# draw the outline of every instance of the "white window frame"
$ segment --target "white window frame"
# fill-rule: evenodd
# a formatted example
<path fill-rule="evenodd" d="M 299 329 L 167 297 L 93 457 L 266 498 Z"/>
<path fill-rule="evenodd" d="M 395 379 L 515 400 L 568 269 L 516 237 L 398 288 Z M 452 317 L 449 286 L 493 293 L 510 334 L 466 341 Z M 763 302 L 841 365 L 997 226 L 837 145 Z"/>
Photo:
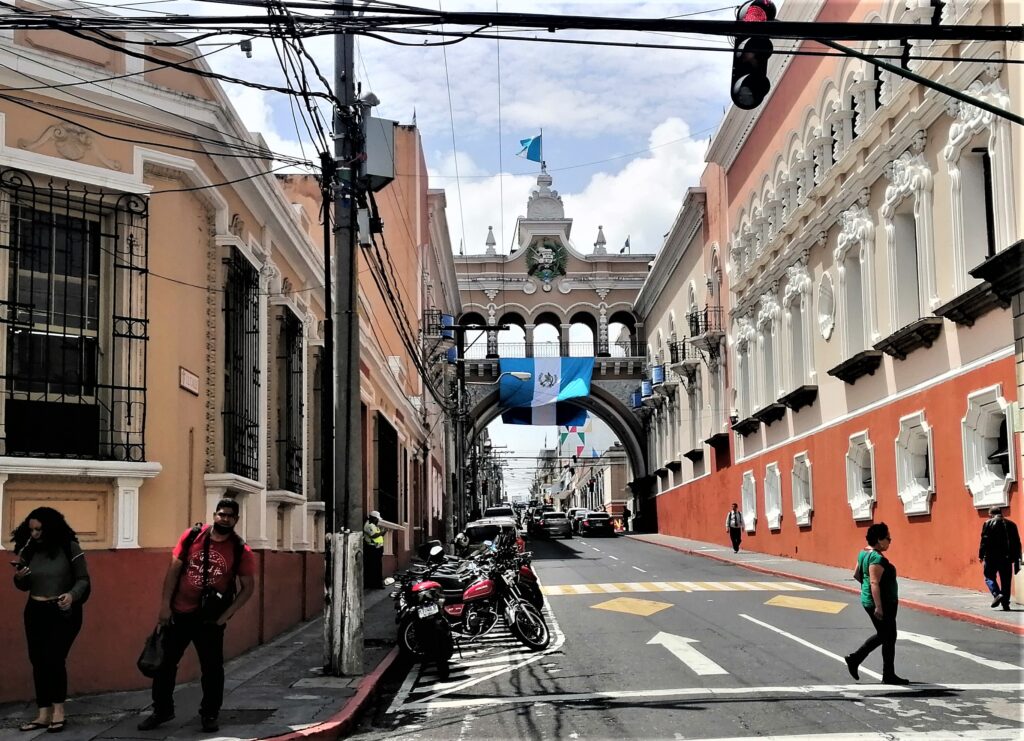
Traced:
<path fill-rule="evenodd" d="M 954 266 L 954 285 L 958 295 L 978 283 L 967 272 L 975 266 L 967 264 L 967 241 L 973 237 L 964 225 L 970 220 L 965 217 L 960 160 L 968 146 L 981 134 L 987 132 L 987 147 L 992 165 L 992 184 L 995 239 L 996 249 L 1004 248 L 1012 242 L 1016 220 L 1015 179 L 1013 167 L 1011 123 L 978 108 L 953 100 L 947 109 L 956 119 L 950 128 L 947 143 L 942 152 L 949 172 Z M 969 95 L 1008 110 L 1010 105 L 1010 96 L 998 78 L 988 84 L 976 79 L 966 90 Z"/>
<path fill-rule="evenodd" d="M 911 299 L 905 295 L 906 287 L 902 280 L 897 257 L 897 219 L 913 218 L 915 236 L 916 272 L 915 278 L 918 282 L 916 321 L 938 306 L 933 238 L 933 175 L 922 152 L 907 151 L 887 166 L 886 173 L 891 183 L 886 189 L 883 204 L 880 211 L 886 236 L 889 267 L 890 314 L 894 331 L 910 323 L 900 319 L 899 305 Z M 906 213 L 906 201 L 910 201 L 912 216 Z M 923 133 L 916 148 L 924 146 Z"/>
<path fill-rule="evenodd" d="M 770 531 L 777 531 L 781 529 L 782 507 L 782 491 L 781 476 L 778 465 L 775 461 L 766 466 L 765 479 L 765 504 L 766 520 Z"/>
<path fill-rule="evenodd" d="M 839 279 L 838 283 L 839 305 L 842 309 L 842 333 L 844 358 L 849 358 L 870 347 L 879 339 L 876 313 L 874 259 L 874 225 L 871 214 L 866 205 L 867 194 L 863 194 L 858 204 L 840 214 L 841 227 L 834 256 Z M 860 286 L 857 295 L 850 295 L 847 272 L 847 260 L 856 261 L 859 269 Z M 862 338 L 851 337 L 850 315 L 856 311 L 862 316 Z"/>
<path fill-rule="evenodd" d="M 741 490 L 741 510 L 743 515 L 745 531 L 752 534 L 756 529 L 756 481 L 753 470 L 744 472 L 742 477 Z"/>
<path fill-rule="evenodd" d="M 780 395 L 780 349 L 778 339 L 778 319 L 780 310 L 774 294 L 766 293 L 760 297 L 761 308 L 757 320 L 758 336 L 758 346 L 760 357 L 757 382 L 759 400 L 755 410 L 767 406 L 775 402 Z"/>
<path fill-rule="evenodd" d="M 876 502 L 877 481 L 875 475 L 874 447 L 869 438 L 866 430 L 850 436 L 845 462 L 847 485 L 847 498 L 854 521 L 867 521 L 873 519 L 873 509 Z M 865 474 L 871 483 L 870 488 L 865 486 L 866 481 Z"/>
<path fill-rule="evenodd" d="M 800 526 L 810 526 L 814 507 L 813 500 L 813 490 L 810 460 L 806 451 L 794 455 L 792 475 L 791 473 L 792 485 L 793 506 L 796 524 Z"/>
<path fill-rule="evenodd" d="M 905 514 L 909 516 L 930 514 L 931 495 L 935 493 L 934 453 L 932 429 L 925 419 L 924 410 L 900 418 L 900 429 L 895 441 L 895 453 L 898 495 L 903 504 Z"/>
<path fill-rule="evenodd" d="M 1012 405 L 1001 395 L 1001 385 L 998 384 L 972 393 L 967 397 L 967 411 L 961 422 L 965 484 L 973 499 L 974 505 L 978 509 L 994 506 L 1007 506 L 1009 489 L 1015 477 L 1014 429 L 1012 419 Z M 1000 426 L 1004 421 L 1007 426 L 1008 460 L 1008 472 L 1004 475 L 986 460 L 993 447 L 992 440 L 997 439 Z"/>
<path fill-rule="evenodd" d="M 790 363 L 789 368 L 789 379 L 778 379 L 791 391 L 803 385 L 811 382 L 814 374 L 813 351 L 810 322 L 811 281 L 805 263 L 801 261 L 787 268 L 788 279 L 783 301 L 785 320 L 785 344 L 791 358 L 798 356 L 795 350 L 799 349 L 800 363 Z M 799 318 L 799 327 L 794 329 L 794 317 Z"/>

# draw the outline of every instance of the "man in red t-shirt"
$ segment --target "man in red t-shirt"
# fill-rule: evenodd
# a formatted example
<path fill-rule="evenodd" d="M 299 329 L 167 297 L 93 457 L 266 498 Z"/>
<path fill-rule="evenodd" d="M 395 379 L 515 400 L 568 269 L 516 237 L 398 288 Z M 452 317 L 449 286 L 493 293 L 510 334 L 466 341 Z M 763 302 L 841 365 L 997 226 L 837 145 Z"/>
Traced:
<path fill-rule="evenodd" d="M 212 526 L 207 526 L 197 533 L 190 529 L 183 534 L 173 552 L 172 559 L 164 580 L 158 623 L 163 629 L 164 663 L 152 686 L 153 713 L 138 724 L 139 730 L 150 730 L 175 717 L 173 695 L 178 664 L 190 642 L 195 645 L 201 668 L 203 697 L 199 712 L 203 730 L 210 733 L 218 730 L 218 717 L 224 690 L 223 645 L 225 625 L 253 594 L 257 565 L 255 555 L 234 531 L 240 513 L 237 501 L 226 497 L 217 503 Z M 241 585 L 235 596 L 236 576 Z"/>

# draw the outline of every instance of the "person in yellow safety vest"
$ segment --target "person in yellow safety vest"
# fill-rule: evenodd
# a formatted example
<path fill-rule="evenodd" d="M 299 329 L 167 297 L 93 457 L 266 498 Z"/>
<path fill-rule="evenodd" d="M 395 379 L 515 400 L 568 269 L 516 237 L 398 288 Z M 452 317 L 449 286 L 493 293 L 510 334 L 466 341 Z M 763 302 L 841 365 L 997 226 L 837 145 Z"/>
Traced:
<path fill-rule="evenodd" d="M 369 513 L 367 521 L 363 527 L 364 573 L 364 589 L 383 589 L 383 559 L 384 541 L 382 529 L 378 526 L 381 516 L 379 511 L 374 510 Z"/>

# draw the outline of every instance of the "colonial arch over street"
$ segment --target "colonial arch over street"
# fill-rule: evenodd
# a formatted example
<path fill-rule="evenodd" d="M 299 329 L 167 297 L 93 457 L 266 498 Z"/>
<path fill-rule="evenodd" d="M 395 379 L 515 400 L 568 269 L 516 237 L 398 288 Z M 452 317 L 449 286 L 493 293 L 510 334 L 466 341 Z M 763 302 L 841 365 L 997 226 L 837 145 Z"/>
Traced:
<path fill-rule="evenodd" d="M 553 180 L 543 167 L 527 203 L 527 214 L 517 222 L 516 243 L 509 254 L 498 254 L 492 230 L 486 235 L 486 253 L 455 257 L 462 309 L 458 322 L 489 327 L 481 333 L 467 333 L 465 364 L 470 420 L 468 430 L 475 437 L 500 414 L 496 381 L 501 357 L 595 357 L 591 396 L 572 401 L 609 425 L 626 450 L 633 476 L 630 486 L 636 496 L 642 497 L 651 488 L 644 421 L 631 409 L 630 394 L 638 388 L 648 360 L 643 322 L 634 314 L 634 301 L 647 276 L 654 254 L 633 254 L 627 245 L 609 252 L 600 226 L 591 250 L 584 254 L 571 242 L 572 218 L 566 218 L 561 198 L 551 187 Z"/>

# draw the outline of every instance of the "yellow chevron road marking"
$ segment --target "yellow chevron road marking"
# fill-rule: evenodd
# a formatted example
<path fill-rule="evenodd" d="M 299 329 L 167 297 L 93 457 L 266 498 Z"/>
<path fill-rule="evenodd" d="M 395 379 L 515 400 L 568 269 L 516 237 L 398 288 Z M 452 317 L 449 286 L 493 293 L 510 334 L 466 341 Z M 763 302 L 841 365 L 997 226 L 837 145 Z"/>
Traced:
<path fill-rule="evenodd" d="M 843 610 L 848 604 L 838 602 L 798 597 L 786 596 L 781 595 L 772 598 L 765 603 L 766 605 L 782 607 L 826 613 L 835 614 Z"/>
<path fill-rule="evenodd" d="M 646 617 L 673 606 L 672 604 L 650 600 L 639 599 L 628 597 L 621 597 L 591 606 L 592 609 L 599 609 L 637 615 Z"/>
<path fill-rule="evenodd" d="M 556 585 L 545 585 L 542 592 L 549 596 L 562 596 L 619 593 L 684 592 L 719 591 L 744 592 L 751 591 L 820 591 L 820 588 L 803 583 L 782 581 L 778 582 L 747 581 L 739 582 L 672 582 L 603 583 L 591 584 Z"/>

